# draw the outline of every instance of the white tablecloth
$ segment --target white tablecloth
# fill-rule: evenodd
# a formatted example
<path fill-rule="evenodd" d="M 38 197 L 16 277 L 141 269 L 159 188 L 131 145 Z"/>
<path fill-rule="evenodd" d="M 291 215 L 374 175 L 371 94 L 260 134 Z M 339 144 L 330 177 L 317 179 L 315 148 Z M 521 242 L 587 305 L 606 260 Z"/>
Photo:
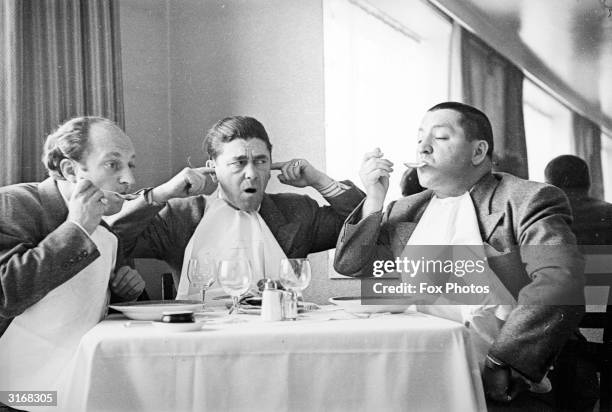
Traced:
<path fill-rule="evenodd" d="M 338 311 L 329 312 L 325 310 L 295 322 L 262 323 L 257 316 L 246 316 L 250 321 L 242 323 L 205 325 L 201 331 L 177 333 L 163 332 L 151 326 L 125 328 L 125 318 L 103 321 L 84 336 L 78 351 L 69 390 L 59 394 L 60 402 L 69 405 L 68 409 L 78 411 L 223 411 L 242 410 L 299 411 L 303 410 L 360 411 L 408 410 L 413 411 L 477 411 L 486 409 L 480 376 L 466 329 L 461 324 L 423 314 L 400 314 L 358 319 Z"/>

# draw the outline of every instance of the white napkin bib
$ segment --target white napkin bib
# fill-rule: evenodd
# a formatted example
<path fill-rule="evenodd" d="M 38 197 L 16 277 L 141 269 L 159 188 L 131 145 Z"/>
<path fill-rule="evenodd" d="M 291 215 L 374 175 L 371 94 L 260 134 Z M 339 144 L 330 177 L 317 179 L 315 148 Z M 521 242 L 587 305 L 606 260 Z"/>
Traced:
<path fill-rule="evenodd" d="M 104 227 L 99 225 L 91 236 L 101 255 L 92 263 L 69 280 L 54 289 L 38 302 L 13 319 L 10 325 L 0 339 L 0 390 L 39 391 L 59 390 L 61 383 L 69 370 L 70 361 L 75 353 L 82 336 L 105 317 L 110 293 L 108 288 L 110 275 L 115 264 L 118 239 Z M 58 401 L 61 401 L 62 394 L 58 392 Z"/>
<path fill-rule="evenodd" d="M 207 201 L 205 212 L 186 248 L 177 293 L 177 299 L 199 299 L 199 291 L 190 287 L 187 271 L 189 259 L 195 259 L 212 258 L 217 263 L 225 259 L 235 259 L 238 253 L 246 255 L 250 262 L 253 273 L 253 285 L 265 275 L 270 278 L 278 279 L 280 260 L 287 257 L 267 225 L 258 212 L 248 212 L 235 209 L 224 200 L 219 198 L 214 198 Z M 207 300 L 223 293 L 221 287 L 217 284 L 205 293 Z"/>
<path fill-rule="evenodd" d="M 474 206 L 470 196 L 468 192 L 460 196 L 444 198 L 433 197 L 406 245 L 470 245 L 475 257 L 482 257 L 486 256 Z M 484 296 L 480 305 L 444 305 L 446 299 L 442 298 L 434 304 L 419 307 L 419 311 L 464 323 L 469 322 L 471 332 L 479 357 L 481 368 L 490 347 L 498 335 L 502 326 L 517 302 L 493 271 L 489 270 L 490 278 L 486 280 L 490 288 L 490 293 Z M 463 280 L 468 280 L 467 275 Z"/>

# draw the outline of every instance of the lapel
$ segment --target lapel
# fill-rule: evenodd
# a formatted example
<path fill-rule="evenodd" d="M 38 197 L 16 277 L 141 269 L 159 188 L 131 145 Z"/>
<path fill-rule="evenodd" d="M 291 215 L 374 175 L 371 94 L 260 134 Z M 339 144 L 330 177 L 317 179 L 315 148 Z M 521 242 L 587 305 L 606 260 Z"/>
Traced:
<path fill-rule="evenodd" d="M 263 198 L 259 212 L 261 216 L 274 236 L 280 246 L 288 257 L 291 257 L 295 238 L 301 224 L 293 222 L 288 222 L 283 213 L 278 208 L 273 199 L 266 193 Z"/>
<path fill-rule="evenodd" d="M 433 195 L 433 191 L 427 190 L 412 196 L 414 200 L 408 205 L 406 210 L 393 226 L 395 234 L 391 237 L 399 243 L 393 246 L 402 250 L 405 246 L 410 238 L 417 224 L 427 207 Z"/>
<path fill-rule="evenodd" d="M 499 183 L 498 179 L 491 173 L 488 173 L 475 184 L 470 193 L 476 211 L 479 224 L 479 228 L 483 241 L 487 242 L 494 230 L 505 215 L 504 211 L 497 211 L 493 210 L 492 199 L 494 193 Z"/>
<path fill-rule="evenodd" d="M 411 236 L 417 224 L 413 222 L 398 222 L 394 228 L 394 236 L 391 237 L 392 244 L 392 248 L 395 252 L 403 250 Z"/>

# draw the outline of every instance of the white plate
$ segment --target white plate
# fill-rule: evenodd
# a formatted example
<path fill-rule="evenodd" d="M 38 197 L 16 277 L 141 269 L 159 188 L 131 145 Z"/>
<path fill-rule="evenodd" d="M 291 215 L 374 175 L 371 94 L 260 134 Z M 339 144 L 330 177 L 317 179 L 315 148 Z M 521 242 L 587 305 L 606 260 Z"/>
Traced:
<path fill-rule="evenodd" d="M 331 303 L 341 307 L 347 312 L 352 313 L 381 313 L 385 312 L 396 313 L 401 313 L 405 311 L 413 305 L 405 304 L 391 304 L 369 305 L 365 305 L 361 304 L 361 297 L 333 297 L 328 300 Z"/>
<path fill-rule="evenodd" d="M 163 301 L 151 301 L 129 302 L 119 303 L 108 306 L 121 312 L 128 318 L 136 320 L 140 320 L 161 321 L 162 313 L 168 311 L 199 311 L 203 309 L 202 302 L 191 300 L 167 300 Z"/>
<path fill-rule="evenodd" d="M 198 321 L 194 322 L 178 323 L 170 323 L 154 321 L 152 323 L 155 328 L 161 331 L 170 332 L 184 332 L 200 330 L 204 324 Z"/>

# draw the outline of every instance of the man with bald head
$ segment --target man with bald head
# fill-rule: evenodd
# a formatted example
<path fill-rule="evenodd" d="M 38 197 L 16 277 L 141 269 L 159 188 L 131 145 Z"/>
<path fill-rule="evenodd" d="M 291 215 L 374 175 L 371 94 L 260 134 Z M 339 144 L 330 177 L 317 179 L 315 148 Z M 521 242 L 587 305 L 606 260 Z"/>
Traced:
<path fill-rule="evenodd" d="M 483 252 L 485 261 L 491 270 L 486 274 L 497 295 L 484 296 L 492 304 L 467 306 L 471 330 L 475 341 L 481 338 L 484 386 L 491 410 L 508 403 L 515 408 L 533 401 L 545 411 L 557 406 L 568 407 L 585 395 L 584 387 L 593 382 L 578 382 L 571 393 L 555 393 L 556 400 L 549 393 L 541 396 L 534 392 L 549 392 L 548 374 L 555 389 L 555 372 L 548 373 L 568 339 L 576 338 L 577 326 L 584 310 L 584 264 L 569 225 L 572 213 L 561 190 L 549 185 L 523 180 L 509 174 L 492 172 L 493 134 L 487 115 L 475 108 L 458 102 L 446 102 L 434 106 L 425 114 L 418 132 L 416 161 L 419 183 L 428 190 L 392 202 L 383 210 L 392 165 L 378 149 L 366 155 L 360 171 L 367 198 L 347 219 L 339 238 L 334 265 L 339 273 L 355 276 L 372 276 L 374 260 L 393 260 L 398 257 L 421 258 L 410 254 L 414 246 L 440 245 L 460 247 L 466 245 Z M 532 392 L 520 393 L 527 387 L 526 381 Z M 445 308 L 434 307 L 427 310 L 439 311 Z"/>
<path fill-rule="evenodd" d="M 53 388 L 84 333 L 104 317 L 111 292 L 116 300 L 135 300 L 144 289 L 144 281 L 137 272 L 121 262 L 117 255 L 118 239 L 102 219 L 121 210 L 123 200 L 119 194 L 128 192 L 134 183 L 133 169 L 135 158 L 134 148 L 128 136 L 112 121 L 98 117 L 79 117 L 68 121 L 47 137 L 42 160 L 50 176 L 41 183 L 23 183 L 0 188 L 0 371 L 0 390 L 49 390 Z"/>

